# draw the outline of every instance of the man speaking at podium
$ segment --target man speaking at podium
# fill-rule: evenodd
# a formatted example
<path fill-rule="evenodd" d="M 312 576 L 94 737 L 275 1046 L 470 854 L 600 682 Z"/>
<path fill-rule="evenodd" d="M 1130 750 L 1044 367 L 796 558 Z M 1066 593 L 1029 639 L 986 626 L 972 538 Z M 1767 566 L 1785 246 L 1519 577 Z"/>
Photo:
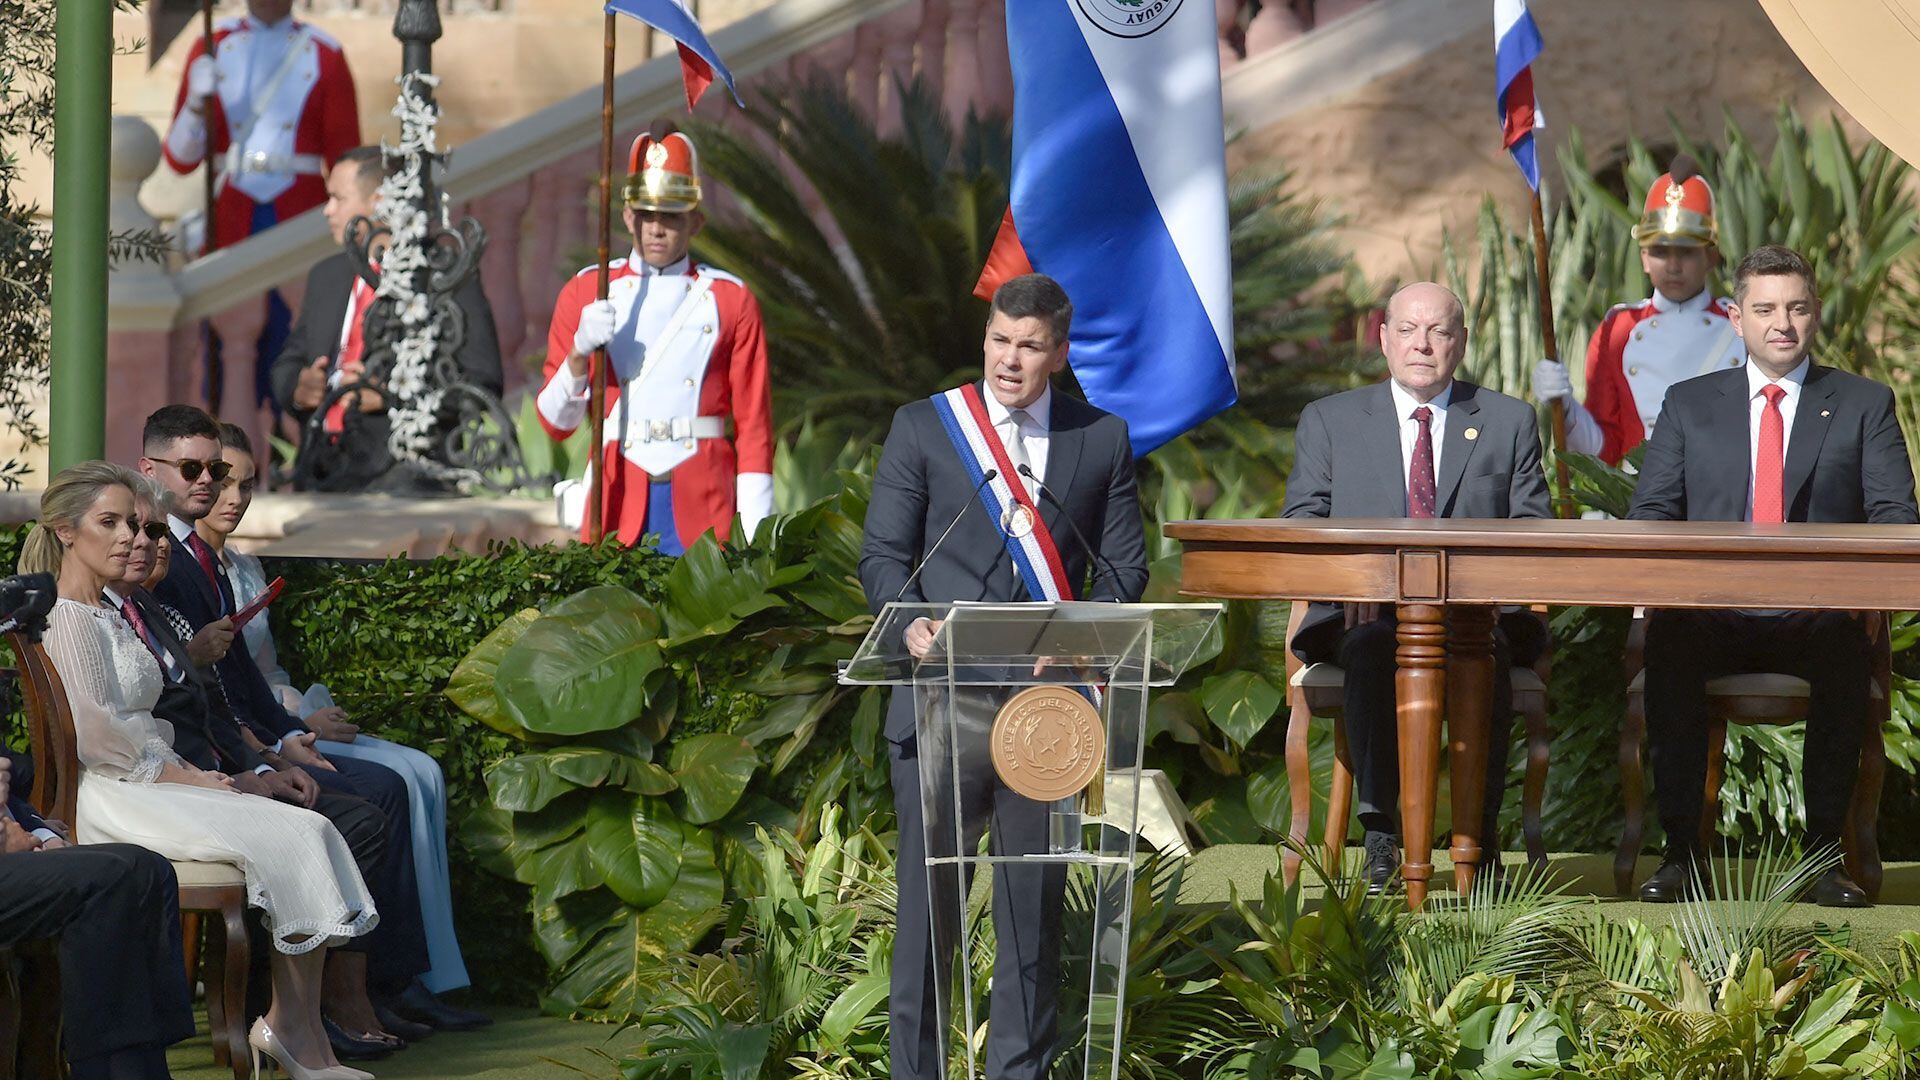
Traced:
<path fill-rule="evenodd" d="M 1054 279 L 1033 273 L 1007 281 L 995 292 L 984 340 L 984 379 L 898 409 L 875 478 L 860 567 L 863 588 L 875 614 L 889 603 L 1012 602 L 1080 599 L 1135 603 L 1144 592 L 1148 570 L 1133 456 L 1124 421 L 1050 387 L 1050 376 L 1066 367 L 1072 304 Z M 936 973 L 949 974 L 955 941 L 933 922 L 934 903 L 953 911 L 961 884 L 945 873 L 937 887 L 928 874 L 914 688 L 893 693 L 885 727 L 899 828 L 898 903 L 891 986 L 891 1074 L 896 1080 L 944 1078 L 941 1029 L 949 1020 L 936 1006 Z M 1065 868 L 1000 864 L 995 871 L 992 903 L 997 940 L 985 1065 L 991 1079 L 1046 1077 L 1057 1051 L 1056 983 Z M 970 771 L 959 798 L 966 844 L 976 845 L 990 818 L 994 854 L 1046 852 L 1049 807 L 1004 789 L 988 766 Z M 904 645 L 917 658 L 928 653 L 940 624 L 921 618 L 907 627 Z M 990 701 L 955 702 L 965 724 L 989 725 L 1002 694 Z"/>

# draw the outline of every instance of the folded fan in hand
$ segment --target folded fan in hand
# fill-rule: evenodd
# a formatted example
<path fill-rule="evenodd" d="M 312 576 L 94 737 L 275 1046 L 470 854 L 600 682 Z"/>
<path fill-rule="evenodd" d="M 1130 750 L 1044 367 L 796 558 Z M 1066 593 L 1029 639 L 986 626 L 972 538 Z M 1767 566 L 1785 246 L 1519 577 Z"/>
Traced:
<path fill-rule="evenodd" d="M 233 628 L 237 631 L 244 627 L 248 621 L 263 611 L 278 597 L 285 585 L 284 577 L 276 577 L 256 599 L 238 612 L 232 618 Z"/>

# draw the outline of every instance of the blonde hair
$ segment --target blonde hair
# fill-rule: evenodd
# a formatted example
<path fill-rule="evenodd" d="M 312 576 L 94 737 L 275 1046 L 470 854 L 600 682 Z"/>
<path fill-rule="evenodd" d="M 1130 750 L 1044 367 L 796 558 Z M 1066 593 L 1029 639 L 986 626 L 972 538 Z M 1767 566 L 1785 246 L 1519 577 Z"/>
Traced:
<path fill-rule="evenodd" d="M 79 463 L 58 473 L 43 493 L 40 503 L 39 519 L 24 542 L 18 565 L 19 572 L 59 574 L 64 548 L 55 532 L 58 527 L 74 525 L 95 503 L 103 491 L 111 487 L 123 487 L 138 495 L 149 483 L 132 470 L 110 462 L 96 460 Z"/>

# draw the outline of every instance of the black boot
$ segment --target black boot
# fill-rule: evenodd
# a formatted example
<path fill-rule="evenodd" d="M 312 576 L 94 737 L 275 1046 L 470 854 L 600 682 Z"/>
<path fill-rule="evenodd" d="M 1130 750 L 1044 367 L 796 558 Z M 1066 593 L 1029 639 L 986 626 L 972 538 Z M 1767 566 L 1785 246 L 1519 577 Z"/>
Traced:
<path fill-rule="evenodd" d="M 1644 882 L 1639 891 L 1640 900 L 1649 903 L 1675 903 L 1690 899 L 1705 899 L 1711 892 L 1707 861 L 1689 849 L 1669 847 L 1659 868 Z"/>
<path fill-rule="evenodd" d="M 1819 906 L 1838 908 L 1863 908 L 1871 905 L 1863 889 L 1848 876 L 1843 868 L 1836 866 L 1816 881 L 1809 889 L 1808 898 Z"/>

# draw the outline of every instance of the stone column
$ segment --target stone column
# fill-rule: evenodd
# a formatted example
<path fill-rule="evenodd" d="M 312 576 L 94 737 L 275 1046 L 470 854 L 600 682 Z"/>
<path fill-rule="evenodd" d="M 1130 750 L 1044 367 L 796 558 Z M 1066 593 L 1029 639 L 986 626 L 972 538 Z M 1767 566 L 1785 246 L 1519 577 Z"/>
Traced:
<path fill-rule="evenodd" d="M 173 394 L 170 339 L 181 299 L 167 266 L 153 262 L 125 260 L 112 269 L 108 278 L 105 312 L 97 313 L 107 327 L 105 367 L 105 455 L 111 460 L 129 464 L 140 455 L 139 434 L 146 415 L 163 404 L 194 399 Z M 161 142 L 148 122 L 133 116 L 114 116 L 110 128 L 108 225 L 116 233 L 153 229 L 159 224 L 138 201 L 140 185 L 161 162 Z M 198 333 L 195 327 L 194 348 L 184 356 L 191 371 L 198 372 Z"/>

